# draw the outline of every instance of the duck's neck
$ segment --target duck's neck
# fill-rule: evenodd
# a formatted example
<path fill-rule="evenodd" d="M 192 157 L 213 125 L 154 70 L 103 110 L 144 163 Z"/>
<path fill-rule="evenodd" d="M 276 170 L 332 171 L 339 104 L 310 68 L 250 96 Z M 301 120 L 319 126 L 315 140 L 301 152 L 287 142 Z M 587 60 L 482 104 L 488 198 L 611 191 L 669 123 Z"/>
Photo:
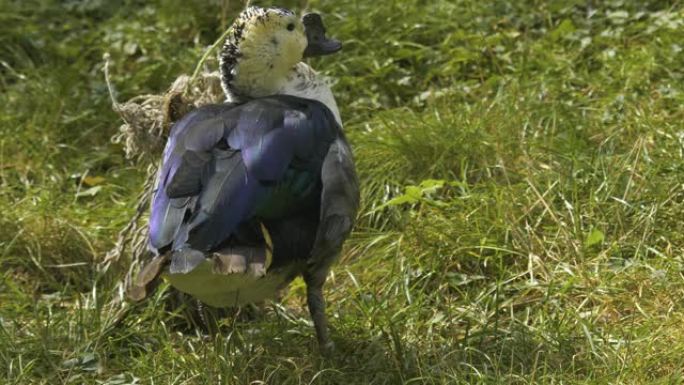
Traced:
<path fill-rule="evenodd" d="M 286 94 L 319 101 L 328 107 L 333 114 L 338 124 L 342 126 L 339 110 L 330 87 L 326 78 L 319 75 L 307 64 L 300 62 L 290 71 L 285 82 L 277 94 Z"/>
<path fill-rule="evenodd" d="M 221 70 L 222 82 L 225 93 L 234 100 L 243 100 L 276 94 L 282 87 L 288 75 L 292 70 L 291 66 L 285 64 L 277 60 L 267 61 L 262 58 L 270 55 L 258 55 L 250 52 L 250 54 L 239 54 L 240 60 L 236 60 L 226 56 L 221 57 Z"/>
<path fill-rule="evenodd" d="M 260 97 L 279 94 L 290 95 L 319 101 L 328 107 L 333 114 L 338 124 L 342 125 L 339 110 L 329 85 L 325 78 L 320 76 L 309 66 L 303 62 L 297 63 L 294 67 L 286 68 L 276 68 L 263 61 L 257 61 L 251 62 L 242 57 L 239 64 L 231 63 L 223 59 L 221 65 L 222 83 L 228 102 L 243 102 Z"/>

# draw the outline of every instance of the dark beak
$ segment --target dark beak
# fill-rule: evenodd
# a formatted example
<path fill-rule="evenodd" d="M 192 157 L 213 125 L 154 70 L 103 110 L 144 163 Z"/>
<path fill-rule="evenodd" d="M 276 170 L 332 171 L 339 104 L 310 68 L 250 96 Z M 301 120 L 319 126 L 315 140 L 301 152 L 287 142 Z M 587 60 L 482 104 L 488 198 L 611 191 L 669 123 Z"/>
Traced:
<path fill-rule="evenodd" d="M 342 43 L 338 40 L 326 38 L 325 33 L 326 32 L 320 15 L 315 13 L 305 14 L 302 20 L 305 28 L 308 44 L 304 52 L 304 57 L 322 56 L 334 53 L 338 51 L 342 48 Z"/>

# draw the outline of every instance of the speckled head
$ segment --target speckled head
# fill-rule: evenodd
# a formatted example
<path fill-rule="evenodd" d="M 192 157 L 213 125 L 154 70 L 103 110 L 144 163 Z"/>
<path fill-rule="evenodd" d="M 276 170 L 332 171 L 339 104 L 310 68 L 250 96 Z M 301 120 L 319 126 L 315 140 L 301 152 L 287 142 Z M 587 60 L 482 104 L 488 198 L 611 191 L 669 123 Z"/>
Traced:
<path fill-rule="evenodd" d="M 303 23 L 292 11 L 281 8 L 262 8 L 253 6 L 244 10 L 235 21 L 220 54 L 220 68 L 223 87 L 227 95 L 239 98 L 251 98 L 265 96 L 277 92 L 282 82 L 294 65 L 301 61 L 307 45 L 307 39 Z"/>

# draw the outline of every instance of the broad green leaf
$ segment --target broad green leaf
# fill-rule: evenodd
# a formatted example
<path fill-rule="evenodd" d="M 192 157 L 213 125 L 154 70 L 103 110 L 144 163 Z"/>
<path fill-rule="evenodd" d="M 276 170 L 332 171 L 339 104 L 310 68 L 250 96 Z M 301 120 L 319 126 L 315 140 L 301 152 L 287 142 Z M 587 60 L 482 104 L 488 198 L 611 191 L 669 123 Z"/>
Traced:
<path fill-rule="evenodd" d="M 561 22 L 557 28 L 550 33 L 551 38 L 554 40 L 558 40 L 562 38 L 566 37 L 574 32 L 575 32 L 576 28 L 573 23 L 570 19 L 566 19 Z"/>
<path fill-rule="evenodd" d="M 602 243 L 604 241 L 605 237 L 603 232 L 596 228 L 593 228 L 589 233 L 586 238 L 585 242 L 585 246 L 589 247 L 598 244 Z"/>

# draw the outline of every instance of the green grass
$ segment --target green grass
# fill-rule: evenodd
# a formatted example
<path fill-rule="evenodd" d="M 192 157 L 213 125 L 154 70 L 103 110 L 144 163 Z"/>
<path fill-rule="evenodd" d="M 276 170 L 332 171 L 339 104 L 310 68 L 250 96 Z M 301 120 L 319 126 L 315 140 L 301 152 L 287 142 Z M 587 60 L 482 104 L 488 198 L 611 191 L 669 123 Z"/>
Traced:
<path fill-rule="evenodd" d="M 312 63 L 337 81 L 335 91 L 355 153 L 363 189 L 362 211 L 354 233 L 325 288 L 337 354 L 319 358 L 305 305 L 303 283 L 297 280 L 281 302 L 225 318 L 220 334 L 211 338 L 187 326 L 182 311 L 168 306 L 171 290 L 161 290 L 141 305 L 120 304 L 116 283 L 127 266 L 117 265 L 104 274 L 95 269 L 135 210 L 148 165 L 125 160 L 122 147 L 109 141 L 121 123 L 112 109 L 102 73 L 104 52 L 111 52 L 113 79 L 121 101 L 138 94 L 162 92 L 180 73 L 188 73 L 243 5 L 239 2 L 117 1 L 60 2 L 56 1 L 0 2 L 0 312 L 0 383 L 13 384 L 171 384 L 458 384 L 498 383 L 529 384 L 684 384 L 684 143 L 684 9 L 678 1 L 391 1 L 310 1 L 310 7 L 322 12 L 330 33 L 346 42 L 344 52 Z M 302 2 L 288 1 L 278 4 L 296 7 Z"/>

